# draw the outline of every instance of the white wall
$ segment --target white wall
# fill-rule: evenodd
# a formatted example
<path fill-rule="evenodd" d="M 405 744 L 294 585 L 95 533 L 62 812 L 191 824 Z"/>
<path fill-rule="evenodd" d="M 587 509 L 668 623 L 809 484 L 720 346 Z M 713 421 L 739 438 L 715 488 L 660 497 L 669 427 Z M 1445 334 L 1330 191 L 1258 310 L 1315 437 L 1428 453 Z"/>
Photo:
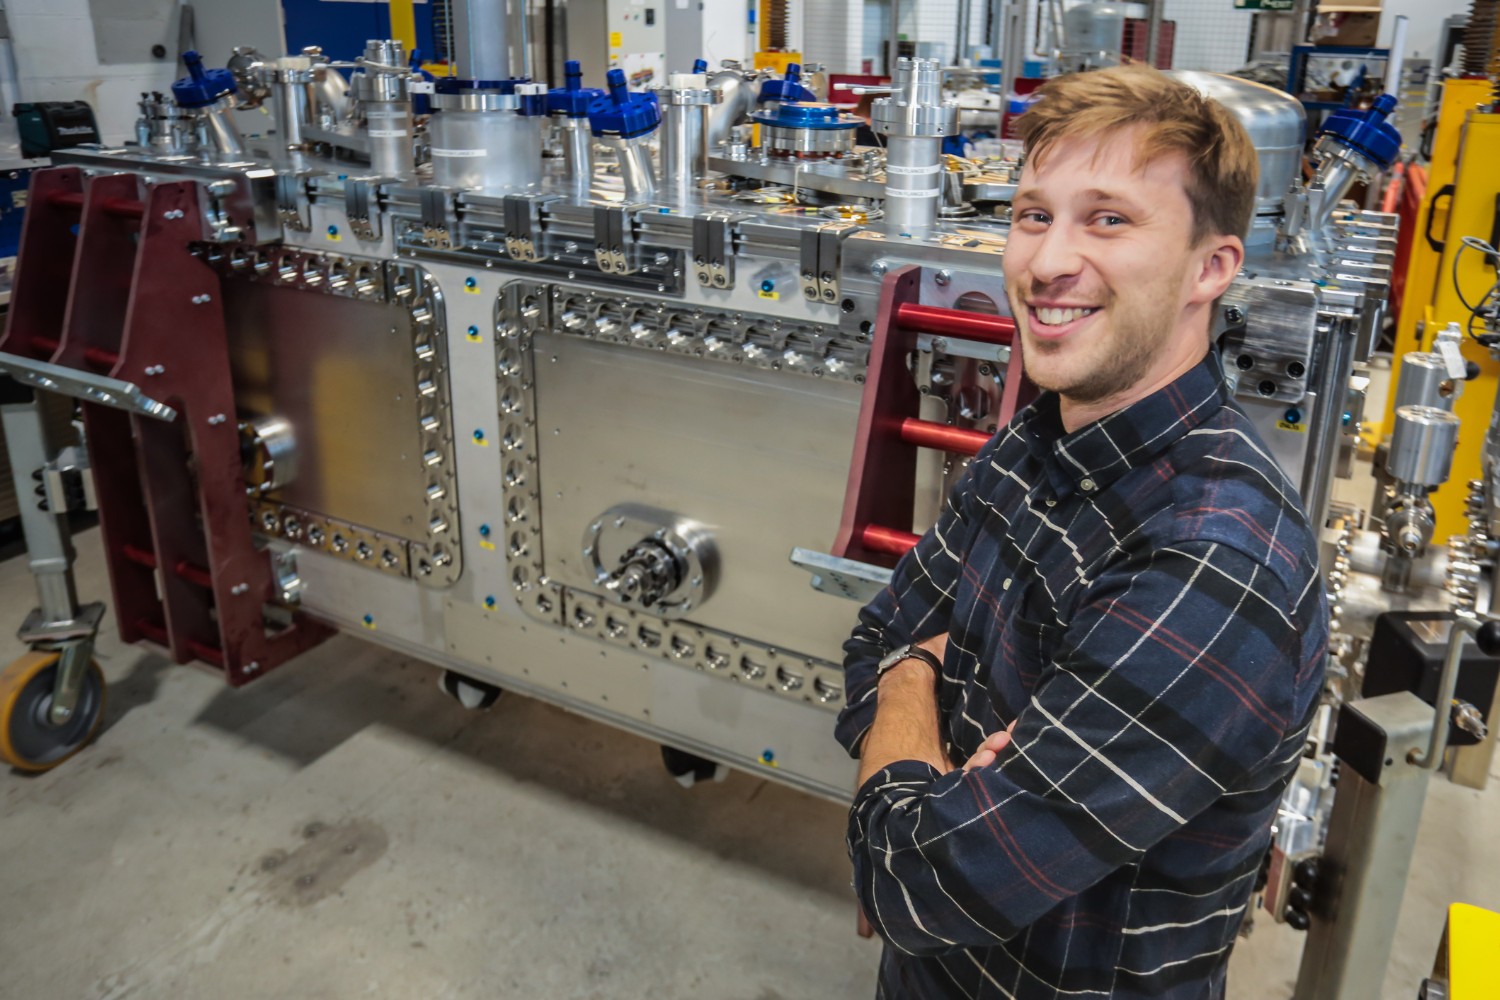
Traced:
<path fill-rule="evenodd" d="M 1389 47 L 1396 16 L 1405 14 L 1409 19 L 1406 52 L 1407 57 L 1437 58 L 1442 24 L 1449 16 L 1469 14 L 1470 0 L 1384 0 L 1378 43 L 1379 47 Z"/>
<path fill-rule="evenodd" d="M 87 0 L 6 0 L 6 10 L 13 38 L 20 95 L 22 101 L 86 100 L 94 107 L 104 142 L 120 142 L 134 134 L 134 123 L 138 115 L 137 102 L 142 91 L 166 89 L 176 76 L 176 53 L 154 62 L 102 66 L 97 59 L 94 31 Z"/>

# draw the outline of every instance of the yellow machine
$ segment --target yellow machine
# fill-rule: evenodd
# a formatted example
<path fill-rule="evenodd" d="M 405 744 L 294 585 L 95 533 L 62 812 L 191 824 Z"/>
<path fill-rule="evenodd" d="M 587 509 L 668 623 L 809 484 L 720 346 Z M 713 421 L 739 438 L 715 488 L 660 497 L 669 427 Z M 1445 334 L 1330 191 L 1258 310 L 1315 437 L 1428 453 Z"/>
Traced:
<path fill-rule="evenodd" d="M 1433 145 L 1427 197 L 1418 214 L 1394 353 L 1398 360 L 1405 352 L 1429 349 L 1436 332 L 1455 322 L 1465 329 L 1472 314 L 1463 304 L 1454 283 L 1456 256 L 1458 289 L 1472 306 L 1494 282 L 1494 272 L 1481 253 L 1463 249 L 1463 236 L 1475 236 L 1487 241 L 1494 239 L 1500 179 L 1500 115 L 1479 109 L 1492 101 L 1492 83 L 1487 79 L 1453 79 L 1445 82 Z M 1480 366 L 1480 375 L 1467 385 L 1454 410 L 1469 430 L 1459 440 L 1449 484 L 1432 495 L 1439 539 L 1466 532 L 1464 483 L 1480 478 L 1483 436 L 1500 382 L 1500 363 L 1492 359 L 1488 350 L 1466 338 L 1463 355 Z M 1392 426 L 1393 413 L 1386 413 L 1386 427 Z"/>
<path fill-rule="evenodd" d="M 1423 987 L 1422 997 L 1442 997 L 1448 1000 L 1489 1000 L 1500 995 L 1500 914 L 1467 904 L 1453 904 L 1449 908 L 1446 928 L 1439 949 L 1432 978 Z"/>

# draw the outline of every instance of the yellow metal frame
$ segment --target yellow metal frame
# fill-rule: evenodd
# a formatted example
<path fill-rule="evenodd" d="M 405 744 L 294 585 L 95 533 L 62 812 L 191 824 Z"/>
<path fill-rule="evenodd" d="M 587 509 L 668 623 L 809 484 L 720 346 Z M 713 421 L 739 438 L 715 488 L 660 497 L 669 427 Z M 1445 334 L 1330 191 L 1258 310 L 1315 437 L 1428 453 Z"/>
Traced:
<path fill-rule="evenodd" d="M 1446 971 L 1448 1000 L 1492 1000 L 1500 995 L 1500 914 L 1470 904 L 1450 904 L 1444 937 L 1434 975 L 1441 979 Z"/>
<path fill-rule="evenodd" d="M 788 66 L 794 63 L 801 64 L 803 60 L 800 52 L 784 51 L 763 51 L 754 53 L 752 67 L 756 70 L 769 70 L 779 73 L 784 74 Z"/>
<path fill-rule="evenodd" d="M 416 49 L 417 39 L 414 10 L 414 0 L 389 0 L 389 14 L 391 29 L 391 37 L 402 42 L 405 52 L 409 55 Z"/>
<path fill-rule="evenodd" d="M 1426 200 L 1419 209 L 1395 345 L 1397 364 L 1404 353 L 1429 347 L 1436 332 L 1454 321 L 1465 326 L 1470 315 L 1460 302 L 1453 284 L 1453 265 L 1464 235 L 1490 238 L 1500 184 L 1500 116 L 1474 110 L 1488 99 L 1492 89 L 1488 80 L 1446 80 L 1430 165 Z M 1437 518 L 1436 539 L 1466 533 L 1465 505 L 1467 481 L 1481 477 L 1481 450 L 1500 379 L 1500 365 L 1477 343 L 1465 341 L 1463 355 L 1480 366 L 1480 375 L 1466 385 L 1454 409 L 1463 424 L 1448 483 L 1431 496 Z M 1477 251 L 1467 250 L 1459 261 L 1458 277 L 1466 298 L 1474 304 L 1494 282 L 1494 274 Z M 1433 209 L 1433 196 L 1451 182 L 1454 194 Z M 1433 237 L 1443 241 L 1443 251 L 1434 250 L 1426 241 L 1430 214 Z M 1393 426 L 1395 393 L 1391 393 L 1384 429 Z"/>

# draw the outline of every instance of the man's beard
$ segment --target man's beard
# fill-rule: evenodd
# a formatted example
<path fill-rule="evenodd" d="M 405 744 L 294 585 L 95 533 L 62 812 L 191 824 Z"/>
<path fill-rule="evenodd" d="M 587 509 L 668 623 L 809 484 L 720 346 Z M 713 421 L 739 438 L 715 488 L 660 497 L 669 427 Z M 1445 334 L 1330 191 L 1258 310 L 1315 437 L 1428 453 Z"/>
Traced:
<path fill-rule="evenodd" d="M 1032 382 L 1043 390 L 1055 392 L 1074 403 L 1093 404 L 1129 390 L 1144 378 L 1161 349 L 1170 338 L 1177 319 L 1173 291 L 1181 286 L 1181 273 L 1153 283 L 1151 291 L 1162 293 L 1139 296 L 1136 308 L 1122 308 L 1119 298 L 1109 294 L 1098 318 L 1110 320 L 1110 334 L 1092 370 L 1081 373 L 1059 373 L 1055 379 L 1026 372 Z M 1045 355 L 1051 349 L 1062 346 L 1027 337 L 1032 352 Z"/>

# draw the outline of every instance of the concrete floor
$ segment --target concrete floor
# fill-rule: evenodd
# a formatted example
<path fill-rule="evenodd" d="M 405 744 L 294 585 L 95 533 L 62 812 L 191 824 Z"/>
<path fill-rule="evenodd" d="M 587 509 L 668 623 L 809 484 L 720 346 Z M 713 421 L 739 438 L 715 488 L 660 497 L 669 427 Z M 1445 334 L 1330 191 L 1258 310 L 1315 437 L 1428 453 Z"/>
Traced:
<path fill-rule="evenodd" d="M 107 618 L 98 656 L 110 685 L 104 730 L 96 743 L 57 771 L 35 777 L 0 771 L 0 970 L 0 996 L 21 998 L 308 997 L 724 998 L 870 998 L 878 946 L 855 937 L 840 806 L 736 772 L 725 782 L 684 791 L 664 774 L 655 745 L 515 695 L 485 713 L 469 713 L 437 689 L 434 668 L 339 637 L 238 694 L 207 673 L 119 643 Z M 1500 909 L 1500 871 L 1491 833 L 1500 818 L 1500 792 L 1477 793 L 1439 780 L 1432 789 L 1382 1000 L 1410 1000 L 1433 958 L 1447 902 L 1461 900 Z M 1234 955 L 1230 983 L 1232 1000 L 1290 997 L 1302 937 L 1263 919 Z M 9 633 L 35 601 L 23 558 L 0 562 L 0 665 L 23 651 Z M 86 597 L 107 597 L 96 530 L 79 536 L 79 591 Z"/>

